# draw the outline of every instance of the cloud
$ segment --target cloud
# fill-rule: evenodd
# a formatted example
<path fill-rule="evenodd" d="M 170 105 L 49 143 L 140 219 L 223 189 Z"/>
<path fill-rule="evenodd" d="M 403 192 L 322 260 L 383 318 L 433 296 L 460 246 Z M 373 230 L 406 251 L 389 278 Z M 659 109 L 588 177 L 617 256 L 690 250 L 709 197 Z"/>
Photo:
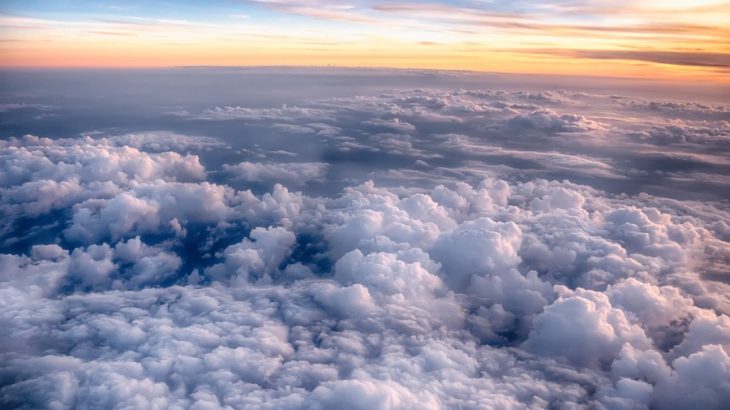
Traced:
<path fill-rule="evenodd" d="M 639 109 L 650 112 L 663 114 L 670 118 L 674 118 L 694 120 L 726 120 L 730 120 L 730 111 L 727 106 L 715 105 L 711 105 L 695 102 L 671 101 L 657 101 L 638 99 L 631 99 L 618 97 L 613 99 L 619 104 L 626 106 L 632 109 Z"/>
<path fill-rule="evenodd" d="M 506 270 L 517 265 L 521 261 L 518 252 L 521 242 L 521 232 L 518 226 L 512 223 L 497 223 L 487 218 L 481 218 L 466 222 L 454 230 L 440 236 L 434 246 L 432 253 L 437 261 L 441 263 L 447 272 L 446 278 L 454 288 L 463 292 L 469 283 L 468 281 L 474 274 L 497 272 Z M 470 247 L 463 246 L 470 243 Z"/>
<path fill-rule="evenodd" d="M 234 179 L 240 179 L 245 181 L 289 183 L 299 184 L 311 181 L 321 181 L 325 176 L 329 165 L 325 163 L 314 162 L 274 164 L 258 163 L 245 161 L 240 163 L 232 165 L 224 164 L 224 170 L 230 173 Z"/>
<path fill-rule="evenodd" d="M 524 53 L 545 54 L 586 59 L 611 60 L 625 60 L 644 61 L 661 64 L 667 64 L 681 66 L 713 67 L 717 68 L 726 69 L 730 68 L 730 54 L 718 52 L 674 51 L 638 50 L 625 50 L 617 49 L 613 50 L 569 49 L 536 49 L 534 50 L 519 50 Z"/>
<path fill-rule="evenodd" d="M 302 118 L 313 119 L 327 116 L 327 111 L 321 109 L 311 108 L 299 108 L 301 107 L 283 105 L 279 108 L 255 108 L 236 106 L 227 106 L 211 108 L 205 110 L 199 115 L 192 118 L 207 120 L 238 120 L 261 121 L 267 120 L 294 121 Z"/>
<path fill-rule="evenodd" d="M 367 121 L 363 124 L 376 128 L 383 128 L 387 130 L 397 131 L 405 133 L 411 132 L 416 130 L 416 127 L 409 123 L 405 122 L 401 122 L 399 118 L 394 118 L 390 120 L 381 120 L 379 119 Z"/>
<path fill-rule="evenodd" d="M 374 95 L 325 99 L 306 102 L 297 107 L 265 108 L 245 108 L 243 116 L 261 126 L 267 121 L 277 121 L 270 131 L 282 145 L 270 150 L 260 147 L 247 147 L 258 155 L 286 148 L 293 135 L 307 137 L 309 146 L 316 147 L 322 155 L 312 156 L 311 151 L 297 161 L 329 163 L 328 178 L 349 173 L 343 167 L 354 166 L 379 176 L 387 172 L 402 177 L 415 161 L 426 161 L 437 173 L 462 172 L 485 175 L 496 170 L 506 177 L 516 172 L 553 179 L 577 178 L 576 182 L 594 184 L 599 188 L 618 193 L 629 188 L 632 194 L 642 192 L 671 196 L 723 197 L 720 188 L 722 178 L 708 178 L 710 174 L 730 175 L 721 154 L 727 147 L 727 107 L 696 102 L 649 100 L 639 98 L 560 90 L 530 91 L 417 89 L 413 90 L 391 90 Z M 229 114 L 187 114 L 188 121 L 199 121 L 203 116 L 210 121 L 240 117 L 232 107 L 216 109 Z M 265 144 L 278 144 L 267 140 Z"/>
<path fill-rule="evenodd" d="M 109 141 L 116 145 L 133 147 L 148 152 L 162 152 L 169 151 L 180 152 L 209 150 L 214 148 L 218 149 L 228 147 L 221 140 L 209 137 L 183 135 L 165 131 L 150 131 L 152 132 L 126 134 L 105 138 Z"/>
<path fill-rule="evenodd" d="M 2 155 L 6 162 L 5 173 L 0 183 L 5 187 L 21 185 L 23 183 L 41 179 L 58 180 L 76 178 L 82 182 L 111 182 L 117 184 L 125 184 L 132 180 L 151 180 L 160 179 L 186 181 L 197 181 L 205 178 L 204 169 L 196 155 L 182 155 L 176 152 L 148 153 L 129 145 L 118 146 L 109 140 L 94 140 L 89 137 L 83 140 L 65 140 L 57 141 L 28 135 L 20 139 L 12 138 L 2 143 Z"/>
<path fill-rule="evenodd" d="M 282 133 L 283 145 L 234 146 L 239 143 L 160 132 L 59 139 L 34 137 L 10 138 L 0 144 L 2 248 L 0 260 L 0 376 L 0 403 L 7 407 L 34 408 L 167 408 L 336 408 L 347 402 L 354 408 L 542 408 L 550 406 L 612 408 L 722 407 L 729 399 L 730 305 L 727 282 L 706 279 L 707 273 L 722 270 L 730 248 L 726 212 L 721 202 L 606 190 L 599 184 L 610 179 L 641 188 L 641 169 L 665 173 L 677 170 L 638 167 L 654 152 L 691 156 L 706 166 L 707 175 L 723 175 L 711 152 L 724 137 L 723 107 L 668 102 L 656 105 L 643 101 L 561 91 L 419 90 L 310 102 L 297 109 L 218 109 L 180 119 L 187 127 L 235 118 L 258 122 L 256 129 Z M 292 119 L 318 134 L 310 143 L 324 147 L 317 158 L 290 139 L 302 137 L 276 126 Z M 687 136 L 667 144 L 665 140 L 636 137 L 659 130 Z M 266 162 L 245 161 L 250 153 L 267 153 Z M 654 112 L 643 121 L 635 121 L 634 110 Z M 351 151 L 338 151 L 346 141 L 354 145 Z"/>
<path fill-rule="evenodd" d="M 566 292 L 535 318 L 534 326 L 524 346 L 528 350 L 539 353 L 564 357 L 575 363 L 585 366 L 598 366 L 610 364 L 625 343 L 638 348 L 646 348 L 651 345 L 640 327 L 631 323 L 622 310 L 613 308 L 605 295 L 597 292 L 587 291 L 579 288 L 575 291 Z"/>
<path fill-rule="evenodd" d="M 295 241 L 294 234 L 281 227 L 271 228 L 258 228 L 253 229 L 250 235 L 251 240 L 245 239 L 239 244 L 228 246 L 223 253 L 224 263 L 212 266 L 205 273 L 212 278 L 221 280 L 248 281 L 254 281 L 261 277 L 270 277 L 280 273 L 279 268 L 283 261 L 291 252 L 291 248 Z"/>
<path fill-rule="evenodd" d="M 152 233 L 165 229 L 170 231 L 177 230 L 180 223 L 197 222 L 212 222 L 225 221 L 231 211 L 224 198 L 231 193 L 227 187 L 204 183 L 199 184 L 167 183 L 162 182 L 137 186 L 129 191 L 123 192 L 109 199 L 91 199 L 83 202 L 74 207 L 72 222 L 64 234 L 71 240 L 93 242 L 108 236 L 114 240 L 142 233 Z"/>
<path fill-rule="evenodd" d="M 259 0 L 246 0 L 248 2 L 270 8 L 277 11 L 290 14 L 294 14 L 318 19 L 338 21 L 353 23 L 371 23 L 376 21 L 360 11 L 355 9 L 354 5 L 345 3 L 341 4 L 332 4 L 326 1 L 317 1 L 313 2 L 299 1 Z"/>
<path fill-rule="evenodd" d="M 693 407 L 719 408 L 730 399 L 730 386 L 727 382 L 728 378 L 728 366 L 730 359 L 725 349 L 718 345 L 705 345 L 702 350 L 685 357 L 678 358 L 673 362 L 674 372 L 666 379 L 659 383 L 656 387 L 657 391 L 655 395 L 657 404 L 664 407 L 682 406 Z M 703 394 L 694 394 L 690 392 L 700 392 Z"/>
<path fill-rule="evenodd" d="M 10 111 L 19 110 L 30 110 L 47 111 L 52 109 L 54 107 L 50 106 L 41 104 L 17 103 L 4 103 L 0 105 L 0 113 L 5 113 Z"/>
<path fill-rule="evenodd" d="M 548 110 L 532 111 L 527 114 L 521 114 L 512 118 L 507 121 L 507 127 L 517 132 L 523 132 L 526 130 L 541 130 L 551 132 L 573 132 L 588 131 L 598 129 L 600 125 L 579 115 L 569 114 L 564 114 L 560 115 Z"/>

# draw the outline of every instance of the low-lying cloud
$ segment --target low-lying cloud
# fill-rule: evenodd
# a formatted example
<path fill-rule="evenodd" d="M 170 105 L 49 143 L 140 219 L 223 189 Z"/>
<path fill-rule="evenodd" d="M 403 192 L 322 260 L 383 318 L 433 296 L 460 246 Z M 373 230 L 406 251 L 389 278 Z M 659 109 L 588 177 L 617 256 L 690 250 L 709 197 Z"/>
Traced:
<path fill-rule="evenodd" d="M 730 400 L 730 284 L 713 279 L 730 253 L 730 214 L 720 202 L 612 192 L 602 187 L 568 181 L 575 175 L 630 184 L 664 169 L 639 164 L 646 153 L 636 150 L 635 159 L 620 157 L 628 149 L 693 154 L 708 174 L 722 177 L 727 169 L 715 162 L 729 135 L 722 108 L 677 103 L 668 107 L 677 117 L 654 117 L 645 124 L 585 109 L 584 101 L 613 101 L 614 110 L 656 109 L 648 102 L 562 92 L 419 91 L 312 102 L 312 107 L 271 109 L 221 107 L 188 116 L 182 121 L 243 121 L 278 130 L 293 141 L 311 137 L 328 149 L 316 159 L 290 142 L 289 147 L 231 146 L 232 142 L 160 132 L 58 139 L 25 136 L 0 143 L 2 223 L 0 273 L 0 402 L 10 408 L 356 408 L 369 409 L 590 407 L 612 409 L 661 408 L 723 408 Z M 300 123 L 306 128 L 292 133 L 274 125 Z M 343 189 L 322 190 L 330 182 L 341 184 Z M 226 158 L 221 167 L 209 159 Z"/>

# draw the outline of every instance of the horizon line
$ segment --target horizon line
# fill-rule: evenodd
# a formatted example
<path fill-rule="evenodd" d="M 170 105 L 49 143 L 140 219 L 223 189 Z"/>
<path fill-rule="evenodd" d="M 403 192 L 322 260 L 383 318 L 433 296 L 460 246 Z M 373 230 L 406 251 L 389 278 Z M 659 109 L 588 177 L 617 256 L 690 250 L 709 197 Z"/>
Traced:
<path fill-rule="evenodd" d="M 576 78 L 663 83 L 676 83 L 678 78 L 658 77 L 623 76 L 558 73 L 524 72 L 449 68 L 384 66 L 328 65 L 315 64 L 311 65 L 295 64 L 289 65 L 285 64 L 277 65 L 265 64 L 267 65 L 183 65 L 117 66 L 113 65 L 105 66 L 21 66 L 0 66 L 0 71 L 20 71 L 24 70 L 41 71 L 89 71 L 122 70 L 136 71 L 151 70 L 196 69 L 328 69 L 351 70 L 365 70 L 372 71 L 385 70 L 407 72 L 420 72 L 507 76 L 542 77 Z M 706 78 L 682 78 L 681 83 L 698 83 L 730 85 L 730 76 L 720 79 L 716 77 Z"/>

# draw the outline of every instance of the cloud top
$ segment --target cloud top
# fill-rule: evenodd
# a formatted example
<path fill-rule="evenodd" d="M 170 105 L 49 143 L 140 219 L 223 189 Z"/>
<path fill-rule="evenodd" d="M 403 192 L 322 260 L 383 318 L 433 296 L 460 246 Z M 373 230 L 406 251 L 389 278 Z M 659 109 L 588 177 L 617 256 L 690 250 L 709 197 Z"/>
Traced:
<path fill-rule="evenodd" d="M 724 279 L 730 257 L 730 214 L 721 202 L 659 195 L 662 182 L 652 194 L 611 192 L 610 180 L 638 186 L 654 174 L 693 181 L 692 171 L 714 176 L 721 185 L 727 169 L 723 162 L 728 126 L 724 107 L 678 102 L 667 103 L 558 91 L 418 90 L 306 102 L 301 108 L 214 108 L 175 116 L 187 124 L 251 126 L 285 141 L 284 145 L 201 138 L 166 131 L 53 139 L 29 135 L 0 142 L 0 247 L 0 404 L 10 408 L 337 408 L 341 407 L 397 409 L 594 407 L 616 409 L 722 408 L 730 399 L 730 281 Z M 314 156 L 299 144 L 303 139 L 326 148 Z M 647 113 L 641 122 L 627 115 L 638 111 Z"/>

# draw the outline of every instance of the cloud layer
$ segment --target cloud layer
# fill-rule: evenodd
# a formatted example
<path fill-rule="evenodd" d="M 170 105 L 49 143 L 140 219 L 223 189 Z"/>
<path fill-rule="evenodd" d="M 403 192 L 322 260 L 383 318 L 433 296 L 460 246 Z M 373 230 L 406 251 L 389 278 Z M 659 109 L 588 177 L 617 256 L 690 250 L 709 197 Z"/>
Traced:
<path fill-rule="evenodd" d="M 388 409 L 459 408 L 723 408 L 730 400 L 730 227 L 730 215 L 720 202 L 612 192 L 608 180 L 637 185 L 646 175 L 691 179 L 692 171 L 717 176 L 717 184 L 726 185 L 726 154 L 717 150 L 728 143 L 728 112 L 726 107 L 558 92 L 545 93 L 468 90 L 417 90 L 311 102 L 304 108 L 223 107 L 176 114 L 191 123 L 237 122 L 274 130 L 289 147 L 232 143 L 165 132 L 58 139 L 25 136 L 0 142 L 2 224 L 0 272 L 0 397 L 5 408 L 337 408 Z M 318 159 L 308 155 L 301 140 L 328 147 Z M 646 114 L 640 123 L 623 114 L 638 111 Z M 589 101 L 613 104 L 599 113 Z M 569 182 L 571 175 L 593 184 Z"/>

